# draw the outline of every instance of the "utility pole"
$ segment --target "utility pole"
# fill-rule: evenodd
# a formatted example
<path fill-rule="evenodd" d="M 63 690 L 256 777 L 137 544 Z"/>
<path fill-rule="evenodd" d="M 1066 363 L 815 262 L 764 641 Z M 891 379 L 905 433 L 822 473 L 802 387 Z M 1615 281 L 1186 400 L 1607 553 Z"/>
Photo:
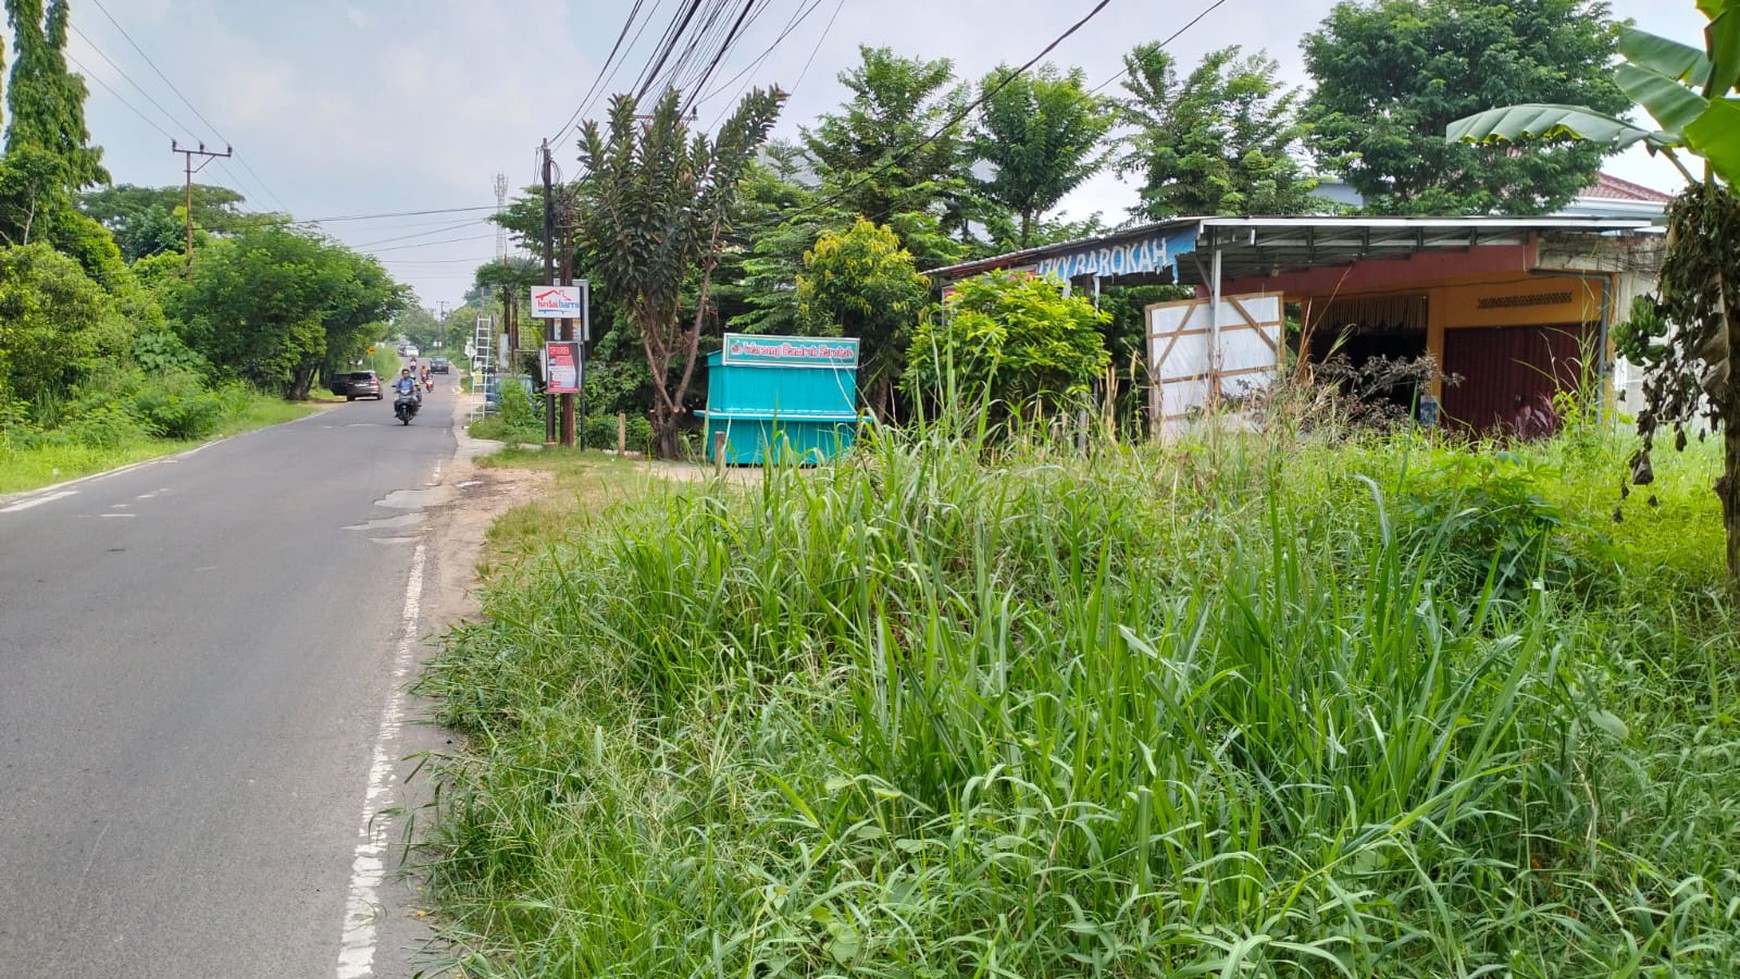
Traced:
<path fill-rule="evenodd" d="M 556 285 L 554 266 L 554 203 L 552 195 L 552 161 L 547 139 L 542 142 L 542 182 L 544 213 L 544 226 L 543 233 L 545 285 Z M 545 445 L 556 445 L 556 397 L 546 391 L 545 398 Z M 546 364 L 546 386 L 548 382 L 548 369 Z"/>
<path fill-rule="evenodd" d="M 172 140 L 172 152 L 184 155 L 185 163 L 186 256 L 186 263 L 190 268 L 193 257 L 193 213 L 192 176 L 205 168 L 214 158 L 230 158 L 233 153 L 232 147 L 226 145 L 226 150 L 221 153 L 206 150 L 205 145 L 201 141 L 196 149 L 184 149 L 179 146 L 178 141 Z M 192 160 L 194 156 L 202 157 L 202 163 L 197 167 L 193 167 Z"/>
<path fill-rule="evenodd" d="M 562 196 L 562 220 L 563 241 L 561 258 L 562 282 L 564 286 L 573 286 L 572 263 L 573 258 L 571 201 L 568 188 L 564 186 Z M 576 443 L 576 424 L 574 395 L 565 393 L 560 396 L 561 432 L 561 444 L 565 447 L 574 447 Z M 573 318 L 561 318 L 561 340 L 570 341 L 575 340 L 574 322 Z M 577 361 L 577 371 L 580 385 L 584 386 L 583 361 Z"/>

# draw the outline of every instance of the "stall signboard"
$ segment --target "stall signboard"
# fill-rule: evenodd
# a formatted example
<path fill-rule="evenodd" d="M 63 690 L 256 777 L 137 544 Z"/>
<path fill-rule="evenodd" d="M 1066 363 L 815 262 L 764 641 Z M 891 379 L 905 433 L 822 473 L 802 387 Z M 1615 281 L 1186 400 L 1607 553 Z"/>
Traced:
<path fill-rule="evenodd" d="M 584 285 L 541 285 L 530 287 L 532 317 L 540 319 L 569 319 L 582 317 Z"/>
<path fill-rule="evenodd" d="M 759 335 L 725 334 L 721 362 L 726 365 L 742 365 L 857 368 L 859 360 L 859 339 L 846 337 L 787 337 Z"/>
<path fill-rule="evenodd" d="M 547 342 L 545 351 L 546 375 L 546 394 L 577 394 L 580 388 L 580 362 L 579 343 L 571 341 Z"/>

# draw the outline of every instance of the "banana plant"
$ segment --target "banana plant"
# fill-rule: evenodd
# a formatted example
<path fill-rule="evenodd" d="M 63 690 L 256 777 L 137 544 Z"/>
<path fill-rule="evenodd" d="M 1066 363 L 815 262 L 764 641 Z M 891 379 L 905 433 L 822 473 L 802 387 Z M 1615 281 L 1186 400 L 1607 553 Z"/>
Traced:
<path fill-rule="evenodd" d="M 1691 182 L 1698 182 L 1681 160 L 1682 152 L 1702 158 L 1716 177 L 1731 184 L 1740 179 L 1740 100 L 1734 97 L 1735 84 L 1740 81 L 1740 0 L 1697 0 L 1697 7 L 1708 17 L 1704 50 L 1639 30 L 1630 24 L 1620 27 L 1617 51 L 1623 60 L 1614 70 L 1615 81 L 1659 126 L 1653 129 L 1578 106 L 1550 104 L 1524 104 L 1492 109 L 1454 121 L 1446 130 L 1449 140 L 1485 143 L 1533 138 L 1571 138 L 1603 143 L 1619 149 L 1638 143 L 1669 158 Z"/>
<path fill-rule="evenodd" d="M 1733 356 L 1740 343 L 1740 201 L 1733 189 L 1740 177 L 1740 100 L 1734 97 L 1740 74 L 1740 0 L 1696 0 L 1707 21 L 1704 51 L 1624 25 L 1620 30 L 1615 81 L 1657 124 L 1655 130 L 1577 106 L 1534 104 L 1491 109 L 1453 122 L 1445 133 L 1450 140 L 1490 142 L 1535 138 L 1570 138 L 1605 143 L 1616 149 L 1640 143 L 1672 161 L 1690 185 L 1668 207 L 1666 241 L 1657 293 L 1617 331 L 1628 339 L 1628 352 L 1644 365 L 1644 406 L 1637 416 L 1642 447 L 1631 460 L 1631 481 L 1641 486 L 1654 480 L 1650 456 L 1657 430 L 1672 429 L 1677 449 L 1687 445 L 1687 428 L 1701 416 L 1724 436 L 1724 465 L 1714 487 L 1722 505 L 1728 570 L 1740 585 L 1740 378 L 1734 377 Z M 1681 155 L 1700 157 L 1705 165 L 1701 181 L 1686 167 Z"/>

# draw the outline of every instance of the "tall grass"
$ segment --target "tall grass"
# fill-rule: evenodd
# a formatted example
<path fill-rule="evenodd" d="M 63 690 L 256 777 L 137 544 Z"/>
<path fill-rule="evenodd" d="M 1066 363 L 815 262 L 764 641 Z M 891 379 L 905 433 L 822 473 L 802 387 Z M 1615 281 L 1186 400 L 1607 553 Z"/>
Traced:
<path fill-rule="evenodd" d="M 754 488 L 673 491 L 621 509 L 502 580 L 424 681 L 472 744 L 442 763 L 438 827 L 428 847 L 433 882 L 466 975 L 1282 976 L 1731 975 L 1740 970 L 1733 655 L 1726 600 L 1603 586 L 1632 566 L 1624 550 L 1542 496 L 1513 521 L 1516 494 L 1489 488 L 1494 476 L 1409 437 L 1327 450 L 1229 435 L 1161 450 L 1096 446 L 1085 459 L 1027 435 L 995 444 L 979 428 L 934 424 L 913 435 L 878 432 L 848 461 L 818 470 L 770 469 Z M 1422 506 L 1424 490 L 1467 505 Z"/>

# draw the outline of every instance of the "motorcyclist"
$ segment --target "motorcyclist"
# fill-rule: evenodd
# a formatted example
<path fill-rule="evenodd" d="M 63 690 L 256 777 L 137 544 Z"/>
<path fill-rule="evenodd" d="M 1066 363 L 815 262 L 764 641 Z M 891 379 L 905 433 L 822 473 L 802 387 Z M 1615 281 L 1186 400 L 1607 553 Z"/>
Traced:
<path fill-rule="evenodd" d="M 400 376 L 394 383 L 394 390 L 398 395 L 412 397 L 421 402 L 420 386 L 411 375 L 410 367 L 402 368 Z"/>

